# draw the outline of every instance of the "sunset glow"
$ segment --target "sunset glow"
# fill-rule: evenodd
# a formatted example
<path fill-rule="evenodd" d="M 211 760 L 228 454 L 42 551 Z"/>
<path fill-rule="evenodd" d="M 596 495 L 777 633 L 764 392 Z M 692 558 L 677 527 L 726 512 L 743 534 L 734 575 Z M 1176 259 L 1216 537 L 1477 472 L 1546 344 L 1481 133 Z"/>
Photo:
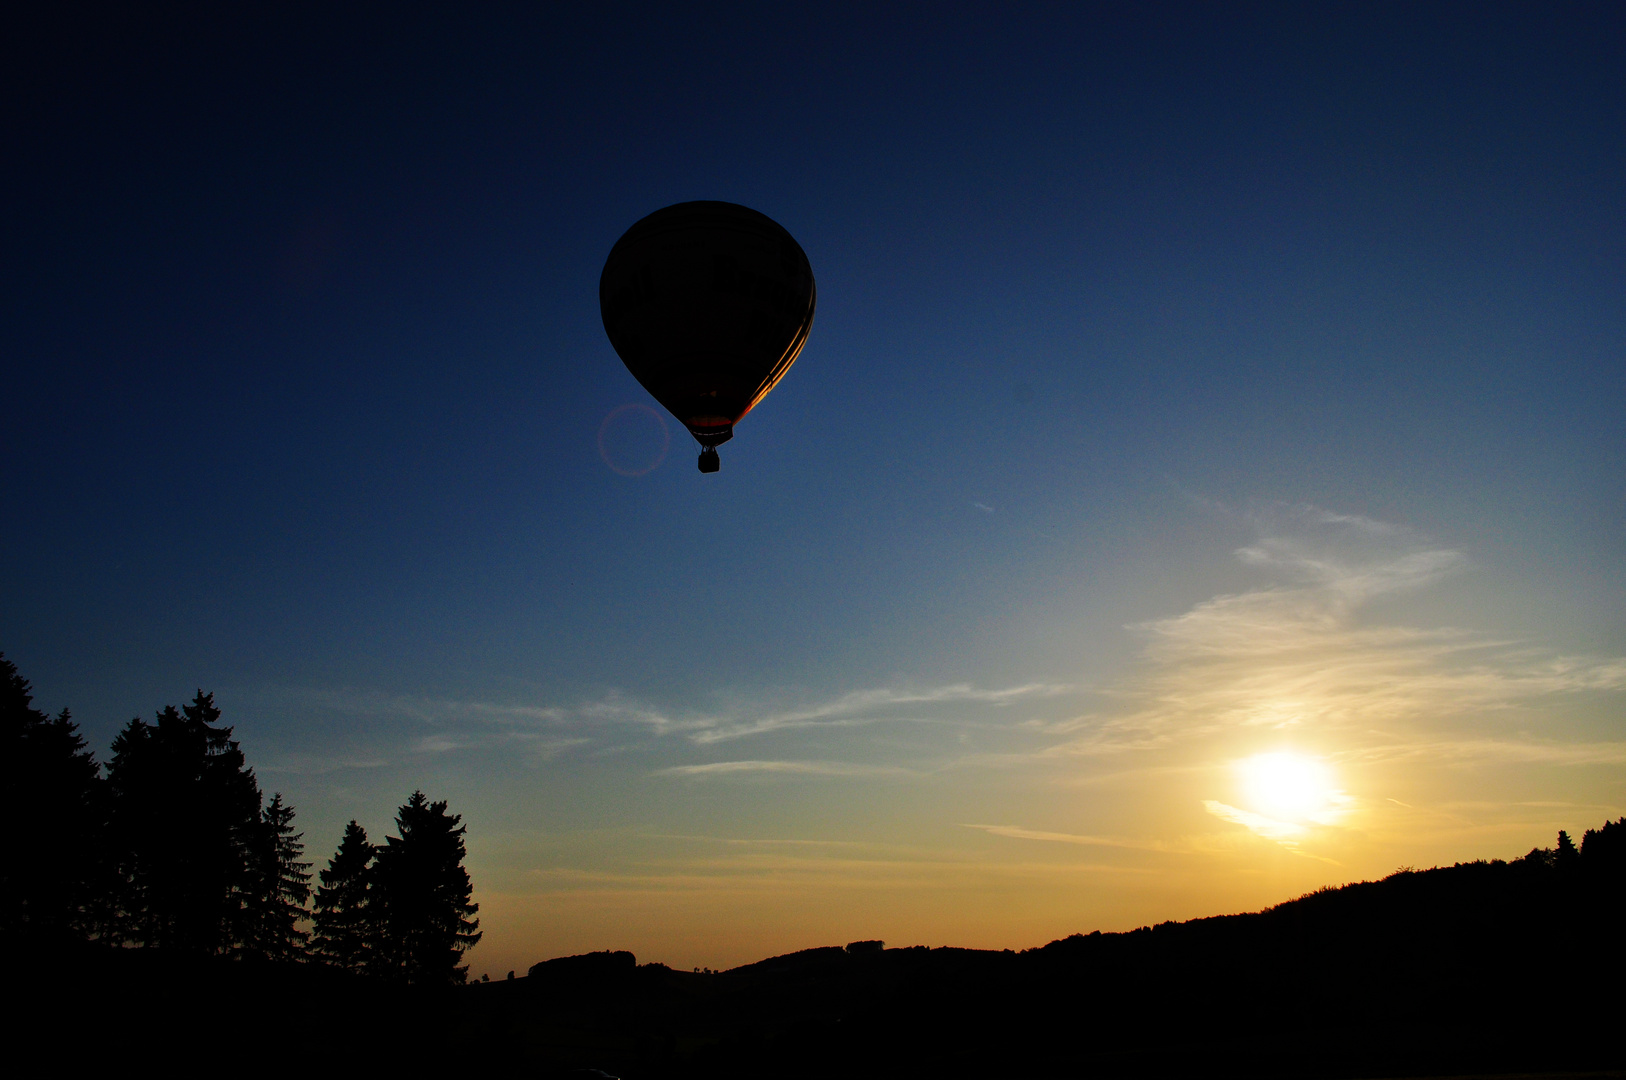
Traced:
<path fill-rule="evenodd" d="M 466 958 L 476 979 L 574 953 L 621 949 L 689 972 L 852 941 L 1023 950 L 1063 937 L 1245 911 L 1407 867 L 1517 856 L 1626 813 L 1626 202 L 1626 5 L 982 5 L 333 5 L 205 5 L 211 16 L 66 14 L 58 47 L 13 32 L 5 148 L 7 289 L 0 291 L 0 645 L 51 716 L 66 708 L 102 763 L 129 719 L 211 692 L 265 793 L 281 793 L 318 875 L 352 820 L 379 839 L 414 790 L 460 814 L 483 935 Z M 720 201 L 772 220 L 712 250 L 639 222 L 676 204 Z M 604 268 L 629 233 L 638 256 L 606 305 Z M 721 472 L 699 471 L 700 438 L 724 438 Z"/>

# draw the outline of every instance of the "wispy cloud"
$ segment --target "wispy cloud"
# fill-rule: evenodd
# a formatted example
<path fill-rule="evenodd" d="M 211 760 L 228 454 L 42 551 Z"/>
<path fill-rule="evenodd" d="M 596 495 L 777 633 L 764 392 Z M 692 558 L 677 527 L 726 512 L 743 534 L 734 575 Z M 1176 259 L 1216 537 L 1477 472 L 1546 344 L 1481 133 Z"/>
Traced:
<path fill-rule="evenodd" d="M 279 689 L 270 695 L 279 704 L 426 726 L 435 730 L 416 737 L 412 745 L 417 752 L 434 753 L 488 746 L 501 742 L 527 742 L 541 752 L 555 753 L 574 746 L 617 742 L 616 729 L 641 731 L 658 738 L 676 737 L 703 746 L 793 729 L 855 727 L 885 722 L 932 721 L 939 716 L 934 710 L 962 703 L 998 709 L 1022 701 L 1056 697 L 1072 688 L 1063 684 L 1035 683 L 991 689 L 958 683 L 933 687 L 883 687 L 849 692 L 826 700 L 789 708 L 738 704 L 727 710 L 678 712 L 631 698 L 614 689 L 595 699 L 569 704 L 512 704 L 343 690 Z"/>
<path fill-rule="evenodd" d="M 1544 764 L 1573 766 L 1626 764 L 1626 741 L 1585 741 L 1565 743 L 1548 740 L 1522 739 L 1488 739 L 1466 737 L 1457 739 L 1439 739 L 1377 744 L 1354 748 L 1340 756 L 1346 761 L 1375 762 L 1423 761 L 1445 764 Z"/>
<path fill-rule="evenodd" d="M 1467 566 L 1463 554 L 1401 527 L 1309 508 L 1289 508 L 1269 523 L 1295 525 L 1300 531 L 1266 533 L 1236 552 L 1239 561 L 1270 572 L 1278 580 L 1253 590 L 1216 596 L 1182 613 L 1131 627 L 1145 642 L 1143 671 L 1116 688 L 1117 708 L 1052 727 L 1075 734 L 1051 753 L 1092 755 L 1162 748 L 1183 740 L 1244 731 L 1292 730 L 1362 734 L 1363 744 L 1374 731 L 1404 732 L 1412 753 L 1462 754 L 1486 740 L 1418 739 L 1425 727 L 1517 710 L 1545 697 L 1626 689 L 1626 659 L 1563 655 L 1452 627 L 1421 628 L 1369 622 L 1365 611 L 1375 599 L 1422 588 Z M 1522 752 L 1549 760 L 1614 761 L 1620 747 L 1612 743 L 1544 748 L 1532 741 Z M 1496 754 L 1515 753 L 1516 741 L 1493 743 Z"/>
<path fill-rule="evenodd" d="M 878 686 L 798 701 L 759 692 L 698 709 L 642 699 L 614 689 L 586 699 L 507 702 L 338 690 L 282 692 L 281 704 L 378 720 L 372 745 L 335 753 L 346 760 L 504 751 L 537 761 L 577 754 L 637 754 L 647 775 L 706 780 L 729 778 L 926 778 L 973 770 L 1014 772 L 1038 766 L 1071 786 L 1184 771 L 1204 775 L 1253 744 L 1301 736 L 1336 766 L 1415 762 L 1459 770 L 1497 764 L 1626 765 L 1626 744 L 1549 723 L 1552 702 L 1626 690 L 1626 658 L 1571 655 L 1454 626 L 1407 625 L 1384 619 L 1385 599 L 1411 594 L 1472 568 L 1463 552 L 1402 526 L 1312 507 L 1274 506 L 1230 516 L 1251 526 L 1253 536 L 1234 550 L 1237 561 L 1261 576 L 1256 587 L 1215 595 L 1180 612 L 1129 626 L 1144 646 L 1136 669 L 1090 688 L 1093 711 L 1077 713 L 1077 683 L 1047 680 L 989 687 L 966 681 Z M 1131 842 L 1003 825 L 972 825 L 994 836 L 1088 846 L 1123 846 Z M 1262 836 L 1291 841 L 1294 830 L 1253 822 L 1220 790 L 1191 793 L 1222 796 L 1208 811 Z M 755 739 L 754 754 L 734 752 L 727 761 L 694 761 Z M 1111 771 L 1078 762 L 1115 756 Z"/>
<path fill-rule="evenodd" d="M 1213 800 L 1204 800 L 1203 806 L 1211 814 L 1224 820 L 1243 826 L 1255 835 L 1275 843 L 1291 853 L 1331 865 L 1342 865 L 1339 861 L 1306 849 L 1304 846 L 1317 832 L 1313 827 L 1297 823 L 1283 821 Z"/>
<path fill-rule="evenodd" d="M 1021 700 L 1055 696 L 1071 688 L 1062 684 L 1030 683 L 1009 688 L 986 690 L 967 684 L 957 684 L 925 689 L 881 688 L 852 692 L 828 701 L 797 709 L 712 718 L 706 724 L 688 732 L 688 738 L 699 744 L 709 744 L 787 729 L 820 726 L 853 726 L 900 718 L 900 711 L 916 707 L 930 707 L 953 703 L 973 703 L 996 707 L 1006 706 Z"/>
<path fill-rule="evenodd" d="M 388 764 L 387 759 L 377 758 L 328 757 L 305 752 L 284 754 L 263 765 L 256 767 L 259 772 L 276 775 L 283 774 L 298 776 L 317 776 L 350 769 L 376 769 Z"/>
<path fill-rule="evenodd" d="M 527 726 L 563 721 L 569 717 L 569 710 L 557 707 L 399 694 L 348 688 L 273 687 L 262 689 L 255 696 L 259 704 L 334 712 L 354 716 L 433 724 L 452 723 L 478 723 L 494 725 Z"/>
<path fill-rule="evenodd" d="M 753 760 L 737 760 L 702 764 L 667 767 L 656 771 L 656 775 L 666 775 L 705 778 L 745 774 L 771 774 L 846 777 L 902 776 L 910 775 L 908 770 L 896 767 L 843 762 L 820 761 Z"/>
<path fill-rule="evenodd" d="M 776 847 L 851 848 L 876 849 L 884 846 L 868 841 L 797 838 L 754 838 L 728 837 L 692 834 L 650 833 L 645 835 L 652 840 L 665 841 L 675 840 L 706 844 L 755 847 Z"/>
<path fill-rule="evenodd" d="M 487 748 L 522 746 L 533 759 L 549 760 L 575 747 L 587 744 L 592 740 L 580 737 L 549 737 L 533 732 L 474 732 L 436 733 L 421 737 L 412 743 L 412 752 L 420 754 L 439 754 Z"/>
<path fill-rule="evenodd" d="M 1028 829 L 1016 826 L 962 823 L 961 827 L 983 831 L 989 834 L 1003 837 L 1089 846 L 1124 848 L 1140 850 L 1166 850 L 1165 846 L 1159 843 L 1133 840 L 1122 838 L 1075 834 Z"/>
<path fill-rule="evenodd" d="M 1213 800 L 1205 800 L 1203 804 L 1207 811 L 1217 817 L 1243 826 L 1262 837 L 1290 847 L 1296 847 L 1299 840 L 1307 836 L 1310 831 L 1305 825 L 1277 820 L 1264 815 L 1244 810 Z"/>

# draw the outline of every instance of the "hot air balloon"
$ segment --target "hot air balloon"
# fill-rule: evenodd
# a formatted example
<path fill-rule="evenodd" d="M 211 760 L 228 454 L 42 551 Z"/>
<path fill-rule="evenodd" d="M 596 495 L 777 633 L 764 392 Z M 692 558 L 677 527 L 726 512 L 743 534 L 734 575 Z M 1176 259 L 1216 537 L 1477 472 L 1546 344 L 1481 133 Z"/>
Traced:
<path fill-rule="evenodd" d="M 817 296 L 810 264 L 801 247 L 782 226 L 757 211 L 727 202 L 695 201 L 665 207 L 636 222 L 611 249 L 600 279 L 601 316 L 610 342 L 631 373 L 700 442 L 699 471 L 711 474 L 721 468 L 716 447 L 732 438 L 733 427 L 768 394 L 794 362 L 809 335 Z"/>

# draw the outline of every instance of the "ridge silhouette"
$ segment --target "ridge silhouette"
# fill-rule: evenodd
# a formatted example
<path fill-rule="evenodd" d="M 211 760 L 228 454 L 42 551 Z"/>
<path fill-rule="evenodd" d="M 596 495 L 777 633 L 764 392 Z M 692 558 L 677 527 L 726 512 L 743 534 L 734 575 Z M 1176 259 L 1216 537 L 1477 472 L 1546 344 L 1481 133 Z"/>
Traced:
<path fill-rule="evenodd" d="M 1618 1032 L 1622 1003 L 1622 899 L 1626 897 L 1626 817 L 1518 858 L 1397 872 L 1379 881 L 1325 888 L 1258 912 L 1165 923 L 1124 933 L 1078 934 L 1021 952 L 919 947 L 885 949 L 879 941 L 809 949 L 720 972 L 682 972 L 608 952 L 544 961 L 521 979 L 475 985 L 464 991 L 467 1038 L 510 1068 L 531 1071 L 595 1065 L 627 1077 L 866 1076 L 1408 1076 L 1621 1068 L 1626 1062 Z"/>
<path fill-rule="evenodd" d="M 1626 816 L 1514 858 L 1398 871 L 1380 880 L 1322 889 L 1258 912 L 1164 923 L 1124 933 L 1079 933 L 1023 952 L 886 946 L 876 939 L 800 951 L 725 971 L 680 972 L 617 950 L 540 961 L 523 976 L 465 985 L 460 957 L 480 936 L 459 816 L 414 791 L 380 847 L 352 820 L 314 890 L 291 805 L 264 796 L 210 694 L 129 723 L 117 737 L 105 778 L 67 711 L 52 718 L 33 708 L 29 683 L 0 654 L 0 773 L 23 824 L 0 881 L 6 952 L 23 1000 L 0 1020 L 13 1045 L 40 1050 L 79 1071 L 160 1061 L 173 1070 L 279 1071 L 294 1054 L 326 1071 L 490 1069 L 536 1076 L 609 1074 L 625 1077 L 1054 1076 L 1355 1077 L 1530 1073 L 1626 1068 L 1620 1020 L 1626 1000 Z"/>

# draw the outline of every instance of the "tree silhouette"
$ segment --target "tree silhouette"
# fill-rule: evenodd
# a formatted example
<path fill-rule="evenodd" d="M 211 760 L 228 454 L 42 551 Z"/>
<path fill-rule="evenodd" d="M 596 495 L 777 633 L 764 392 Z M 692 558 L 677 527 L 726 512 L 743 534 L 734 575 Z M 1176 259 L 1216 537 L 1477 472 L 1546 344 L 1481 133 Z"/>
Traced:
<path fill-rule="evenodd" d="M 1524 855 L 1519 861 L 1526 866 L 1535 869 L 1547 869 L 1552 867 L 1555 857 L 1554 850 L 1536 847 Z"/>
<path fill-rule="evenodd" d="M 373 969 L 401 981 L 424 984 L 462 984 L 467 978 L 467 966 L 459 966 L 460 955 L 479 941 L 477 906 L 471 901 L 472 883 L 461 862 L 466 855 L 460 816 L 446 814 L 446 801 L 430 802 L 417 790 L 399 810 L 395 821 L 400 835 L 388 837 L 373 870 L 372 903 L 377 907 L 379 931 Z"/>
<path fill-rule="evenodd" d="M 8 851 L 0 863 L 0 929 L 52 935 L 85 930 L 95 917 L 93 910 L 100 889 L 101 833 L 97 826 L 101 783 L 99 769 L 66 708 L 55 719 L 32 707 L 31 686 L 0 653 L 0 784 L 14 817 L 8 832 Z"/>
<path fill-rule="evenodd" d="M 337 850 L 325 869 L 320 871 L 313 909 L 312 952 L 334 966 L 358 972 L 367 970 L 375 934 L 375 924 L 370 897 L 370 878 L 375 849 L 369 842 L 365 831 L 354 819 L 347 826 Z"/>
<path fill-rule="evenodd" d="M 1601 868 L 1607 866 L 1613 869 L 1626 868 L 1626 816 L 1614 822 L 1606 822 L 1598 829 L 1587 829 L 1583 836 L 1581 850 L 1583 862 Z"/>
<path fill-rule="evenodd" d="M 262 828 L 259 788 L 229 727 L 215 726 L 221 715 L 211 695 L 201 692 L 179 712 L 172 705 L 160 711 L 152 725 L 134 718 L 115 739 L 108 772 L 111 837 L 116 846 L 118 914 L 111 936 L 153 945 L 210 953 L 225 952 L 254 937 L 249 901 L 260 892 L 252 856 Z"/>
<path fill-rule="evenodd" d="M 306 914 L 305 905 L 310 896 L 310 863 L 300 860 L 303 853 L 302 834 L 295 832 L 293 825 L 294 809 L 283 803 L 281 794 L 277 793 L 261 813 L 260 828 L 251 854 L 253 891 L 245 898 L 248 934 L 243 944 L 246 951 L 269 959 L 292 960 L 300 955 L 308 935 L 297 924 Z"/>
<path fill-rule="evenodd" d="M 1579 853 L 1575 844 L 1566 831 L 1560 830 L 1557 836 L 1556 846 L 1554 850 L 1554 865 L 1561 872 L 1571 872 L 1579 865 Z"/>

